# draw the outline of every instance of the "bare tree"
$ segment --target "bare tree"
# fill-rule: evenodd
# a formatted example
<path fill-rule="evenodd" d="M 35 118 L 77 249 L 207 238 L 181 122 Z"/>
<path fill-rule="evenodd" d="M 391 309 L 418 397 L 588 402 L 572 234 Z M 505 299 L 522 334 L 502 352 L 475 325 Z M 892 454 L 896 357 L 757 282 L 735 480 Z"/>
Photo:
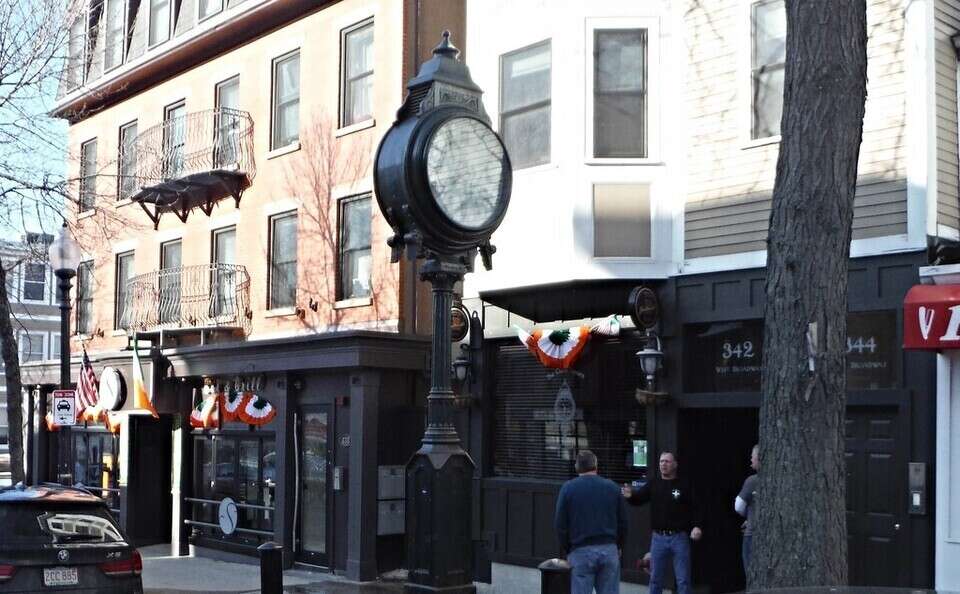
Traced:
<path fill-rule="evenodd" d="M 29 230 L 52 232 L 68 220 L 75 220 L 80 209 L 78 176 L 67 173 L 78 171 L 79 155 L 68 155 L 66 149 L 66 123 L 49 115 L 63 80 L 73 80 L 90 65 L 86 34 L 70 36 L 70 25 L 85 17 L 84 3 L 78 0 L 0 0 L 0 228 L 6 236 L 17 236 Z M 13 482 L 23 480 L 22 407 L 22 384 L 14 326 L 19 322 L 12 317 L 11 299 L 17 298 L 7 294 L 6 277 L 26 260 L 46 261 L 41 249 L 0 264 L 0 337 L 6 382 L 11 470 Z M 70 226 L 82 246 L 95 246 L 103 243 L 103 238 L 129 228 L 131 223 L 113 209 L 95 207 L 93 215 L 86 219 L 82 227 Z M 98 204 L 100 191 L 114 198 L 110 183 L 99 183 L 101 176 L 116 180 L 116 160 L 98 159 L 99 170 L 85 172 L 96 188 L 87 194 Z"/>
<path fill-rule="evenodd" d="M 866 95 L 866 10 L 865 1 L 813 1 L 787 0 L 787 45 L 782 133 L 769 227 L 760 439 L 761 453 L 760 496 L 749 579 L 750 588 L 845 584 L 847 580 L 847 533 L 845 519 L 844 425 L 846 382 L 845 367 L 848 263 L 854 198 Z"/>

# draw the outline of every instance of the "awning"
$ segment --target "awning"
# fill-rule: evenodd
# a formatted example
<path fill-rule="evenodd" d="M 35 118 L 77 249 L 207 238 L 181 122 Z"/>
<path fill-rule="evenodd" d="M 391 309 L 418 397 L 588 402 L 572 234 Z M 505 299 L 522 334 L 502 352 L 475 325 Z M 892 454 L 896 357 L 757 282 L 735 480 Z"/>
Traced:
<path fill-rule="evenodd" d="M 482 301 L 496 306 L 536 323 L 604 317 L 614 314 L 630 314 L 629 296 L 632 290 L 640 284 L 655 288 L 656 282 L 648 279 L 591 279 L 587 280 L 572 280 L 563 282 L 484 291 L 480 291 L 479 296 Z"/>
<path fill-rule="evenodd" d="M 923 349 L 932 350 L 960 348 L 960 285 L 916 285 L 909 290 L 904 301 L 904 349 Z"/>

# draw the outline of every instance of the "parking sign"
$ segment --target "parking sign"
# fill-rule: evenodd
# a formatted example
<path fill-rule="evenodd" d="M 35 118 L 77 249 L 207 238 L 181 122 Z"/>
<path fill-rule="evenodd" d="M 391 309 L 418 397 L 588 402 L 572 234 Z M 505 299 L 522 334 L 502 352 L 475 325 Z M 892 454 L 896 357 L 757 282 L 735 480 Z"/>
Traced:
<path fill-rule="evenodd" d="M 55 424 L 61 426 L 71 426 L 76 424 L 76 390 L 54 390 L 53 395 L 52 411 Z"/>

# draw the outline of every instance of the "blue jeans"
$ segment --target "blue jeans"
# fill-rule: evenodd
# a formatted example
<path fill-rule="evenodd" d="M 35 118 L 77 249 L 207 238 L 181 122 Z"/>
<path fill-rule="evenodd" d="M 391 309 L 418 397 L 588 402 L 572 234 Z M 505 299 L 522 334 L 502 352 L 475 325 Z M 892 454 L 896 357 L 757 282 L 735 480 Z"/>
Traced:
<path fill-rule="evenodd" d="M 620 563 L 618 547 L 614 544 L 589 545 L 576 548 L 567 555 L 567 560 L 571 567 L 571 578 L 572 594 L 592 594 L 596 587 L 596 594 L 618 594 L 620 582 Z"/>
<path fill-rule="evenodd" d="M 742 555 L 744 570 L 745 573 L 748 573 L 749 569 L 749 561 L 751 553 L 752 543 L 752 535 L 746 533 L 743 537 L 742 551 Z"/>
<path fill-rule="evenodd" d="M 667 563 L 672 559 L 677 588 L 676 589 L 677 594 L 691 594 L 691 575 L 690 542 L 689 535 L 685 532 L 680 532 L 670 535 L 665 535 L 654 532 L 652 537 L 651 548 L 651 576 L 649 582 L 649 594 L 662 594 L 664 578 Z"/>

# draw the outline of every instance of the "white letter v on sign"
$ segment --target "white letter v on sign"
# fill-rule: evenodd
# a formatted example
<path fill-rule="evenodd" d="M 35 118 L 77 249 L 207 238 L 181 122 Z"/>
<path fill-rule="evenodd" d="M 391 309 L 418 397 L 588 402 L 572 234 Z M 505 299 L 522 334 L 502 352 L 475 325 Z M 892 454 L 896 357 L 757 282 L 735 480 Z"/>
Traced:
<path fill-rule="evenodd" d="M 933 323 L 935 311 L 931 309 L 930 311 L 926 307 L 920 306 L 918 312 L 920 329 L 923 339 L 927 340 Z"/>

